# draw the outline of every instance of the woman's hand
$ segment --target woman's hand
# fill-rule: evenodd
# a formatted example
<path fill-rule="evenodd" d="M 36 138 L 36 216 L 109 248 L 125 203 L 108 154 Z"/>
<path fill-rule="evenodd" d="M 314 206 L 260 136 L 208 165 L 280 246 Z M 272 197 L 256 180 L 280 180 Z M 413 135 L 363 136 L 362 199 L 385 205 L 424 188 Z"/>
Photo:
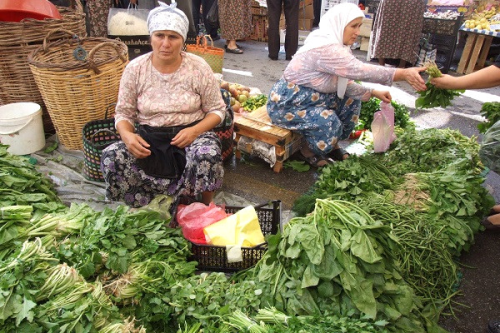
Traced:
<path fill-rule="evenodd" d="M 179 148 L 184 148 L 189 145 L 201 134 L 194 125 L 183 129 L 177 133 L 177 134 L 171 141 L 171 145 L 177 146 Z"/>
<path fill-rule="evenodd" d="M 138 159 L 145 158 L 150 155 L 151 155 L 151 151 L 148 149 L 150 146 L 142 137 L 137 134 L 133 132 L 124 131 L 124 133 L 120 133 L 121 138 L 127 147 L 129 151 L 132 155 Z"/>
<path fill-rule="evenodd" d="M 400 69 L 401 68 L 396 69 L 396 72 L 394 77 L 394 81 L 400 81 L 404 80 L 408 82 L 416 91 L 422 91 L 426 90 L 425 80 L 421 77 L 420 72 L 425 71 L 427 67 L 410 67 L 412 68 Z"/>
<path fill-rule="evenodd" d="M 384 102 L 389 103 L 392 101 L 392 97 L 389 91 L 372 90 L 371 96 L 379 99 Z"/>

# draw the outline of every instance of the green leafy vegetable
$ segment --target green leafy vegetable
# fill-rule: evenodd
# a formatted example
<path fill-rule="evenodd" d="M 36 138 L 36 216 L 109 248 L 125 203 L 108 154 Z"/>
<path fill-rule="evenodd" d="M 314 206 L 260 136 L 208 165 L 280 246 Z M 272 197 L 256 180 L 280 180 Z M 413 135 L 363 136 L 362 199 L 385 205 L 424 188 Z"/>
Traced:
<path fill-rule="evenodd" d="M 260 95 L 251 96 L 246 99 L 242 104 L 243 109 L 247 111 L 253 111 L 267 104 L 267 96 L 264 94 L 258 94 Z"/>
<path fill-rule="evenodd" d="M 440 107 L 445 108 L 450 105 L 452 100 L 457 96 L 459 96 L 466 91 L 464 90 L 460 90 L 444 89 L 438 88 L 431 84 L 430 81 L 432 78 L 436 78 L 442 76 L 442 73 L 434 62 L 426 64 L 427 68 L 426 73 L 430 74 L 426 84 L 427 89 L 424 91 L 420 91 L 416 92 L 421 96 L 416 99 L 415 104 L 415 108 L 427 108 Z"/>

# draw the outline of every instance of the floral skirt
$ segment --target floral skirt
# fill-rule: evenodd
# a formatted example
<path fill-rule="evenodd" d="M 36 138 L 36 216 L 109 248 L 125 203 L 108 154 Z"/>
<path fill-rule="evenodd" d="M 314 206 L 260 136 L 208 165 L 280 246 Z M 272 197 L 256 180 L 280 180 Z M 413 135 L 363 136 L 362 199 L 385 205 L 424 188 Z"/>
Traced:
<path fill-rule="evenodd" d="M 108 200 L 123 201 L 131 207 L 140 207 L 148 204 L 156 195 L 163 194 L 176 196 L 183 195 L 194 197 L 203 192 L 216 190 L 222 187 L 224 171 L 222 161 L 220 140 L 213 130 L 200 135 L 190 146 L 186 147 L 186 166 L 182 175 L 179 179 L 156 178 L 146 175 L 136 162 L 136 158 L 129 152 L 125 144 L 121 141 L 114 143 L 104 150 L 101 159 L 101 168 L 106 184 L 106 194 Z"/>
<path fill-rule="evenodd" d="M 361 101 L 346 97 L 340 99 L 336 93 L 322 93 L 310 88 L 288 82 L 282 78 L 272 87 L 267 104 L 267 111 L 274 124 L 300 133 L 306 140 L 310 149 L 319 155 L 325 155 L 331 151 L 339 141 L 348 138 L 358 121 L 361 108 Z"/>

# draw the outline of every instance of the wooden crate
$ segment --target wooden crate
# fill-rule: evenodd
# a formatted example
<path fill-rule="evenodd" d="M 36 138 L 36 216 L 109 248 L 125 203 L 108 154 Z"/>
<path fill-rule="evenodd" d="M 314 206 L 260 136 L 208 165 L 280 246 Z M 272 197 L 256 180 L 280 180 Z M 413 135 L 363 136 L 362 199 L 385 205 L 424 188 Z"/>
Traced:
<path fill-rule="evenodd" d="M 280 172 L 283 168 L 283 162 L 300 149 L 300 144 L 302 139 L 300 135 L 288 130 L 272 124 L 267 112 L 266 107 L 264 106 L 246 115 L 240 115 L 235 118 L 234 129 L 236 136 L 235 138 L 236 144 L 242 136 L 257 140 L 275 146 L 276 162 L 272 169 L 276 172 Z M 241 151 L 237 149 L 236 152 L 236 157 L 241 159 Z"/>

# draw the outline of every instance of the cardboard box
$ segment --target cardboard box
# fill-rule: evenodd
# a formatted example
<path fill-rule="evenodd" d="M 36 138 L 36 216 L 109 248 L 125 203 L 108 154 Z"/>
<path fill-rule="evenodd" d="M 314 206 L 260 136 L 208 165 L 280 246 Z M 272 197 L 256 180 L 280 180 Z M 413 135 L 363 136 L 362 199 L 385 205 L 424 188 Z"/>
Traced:
<path fill-rule="evenodd" d="M 313 19 L 299 19 L 299 30 L 306 30 L 310 31 L 312 28 Z"/>
<path fill-rule="evenodd" d="M 370 37 L 361 37 L 361 41 L 360 50 L 363 51 L 368 51 L 370 39 Z"/>
<path fill-rule="evenodd" d="M 365 37 L 370 37 L 370 35 L 372 28 L 373 23 L 373 19 L 370 19 L 364 18 L 362 22 L 362 24 L 360 28 L 360 34 L 358 35 Z"/>
<path fill-rule="evenodd" d="M 308 6 L 300 7 L 299 14 L 299 18 L 306 19 L 314 19 L 314 15 L 313 6 L 311 5 L 306 5 Z"/>

